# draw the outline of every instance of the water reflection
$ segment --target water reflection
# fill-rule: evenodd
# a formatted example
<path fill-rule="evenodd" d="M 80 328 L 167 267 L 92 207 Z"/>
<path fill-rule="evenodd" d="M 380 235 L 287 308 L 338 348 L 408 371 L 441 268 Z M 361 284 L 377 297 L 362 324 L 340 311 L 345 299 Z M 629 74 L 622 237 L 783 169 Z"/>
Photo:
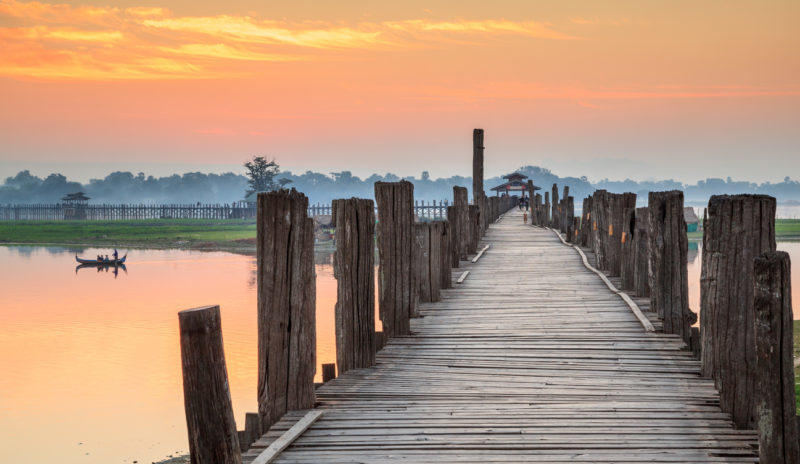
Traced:
<path fill-rule="evenodd" d="M 100 273 L 104 271 L 108 273 L 110 269 L 113 269 L 114 278 L 117 278 L 120 269 L 124 271 L 125 274 L 127 274 L 127 268 L 125 264 L 114 265 L 110 264 L 80 264 L 75 267 L 75 274 L 77 275 L 79 270 L 84 269 L 96 269 L 97 273 Z"/>
<path fill-rule="evenodd" d="M 0 462 L 19 463 L 54 461 L 65 463 L 95 463 L 152 462 L 188 448 L 183 406 L 177 312 L 187 308 L 219 303 L 230 387 L 236 422 L 243 426 L 245 413 L 256 409 L 257 344 L 256 321 L 255 255 L 177 250 L 129 250 L 128 261 L 136 270 L 116 269 L 124 278 L 111 279 L 114 267 L 74 271 L 75 256 L 95 256 L 108 251 L 94 248 L 24 247 L 0 247 L 0 273 L 3 277 L 0 321 L 0 432 L 5 438 L 0 449 Z M 317 308 L 317 372 L 321 363 L 335 362 L 334 308 L 337 290 L 331 263 L 331 251 L 316 254 Z M 59 430 L 43 449 L 40 445 L 43 430 Z"/>

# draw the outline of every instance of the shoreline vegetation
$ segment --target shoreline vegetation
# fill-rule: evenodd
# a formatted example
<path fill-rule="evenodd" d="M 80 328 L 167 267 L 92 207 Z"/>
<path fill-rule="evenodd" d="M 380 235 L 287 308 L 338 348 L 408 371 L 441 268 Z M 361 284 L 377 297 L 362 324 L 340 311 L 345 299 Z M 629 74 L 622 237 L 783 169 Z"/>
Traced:
<path fill-rule="evenodd" d="M 227 251 L 241 253 L 255 252 L 256 221 L 252 219 L 241 220 L 174 219 L 153 220 L 99 221 L 0 221 L 0 245 L 57 245 L 83 247 L 145 248 L 158 249 L 186 249 L 206 251 Z M 776 239 L 784 241 L 800 241 L 800 219 L 777 219 L 776 224 Z M 687 233 L 690 241 L 702 240 L 702 231 Z"/>

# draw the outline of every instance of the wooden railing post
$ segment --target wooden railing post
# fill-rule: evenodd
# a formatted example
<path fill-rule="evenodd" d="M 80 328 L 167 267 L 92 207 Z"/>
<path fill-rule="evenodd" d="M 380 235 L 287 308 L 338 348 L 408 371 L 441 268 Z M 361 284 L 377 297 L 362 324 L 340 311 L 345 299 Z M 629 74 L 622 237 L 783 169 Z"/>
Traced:
<path fill-rule="evenodd" d="M 332 221 L 336 229 L 336 249 L 334 255 L 334 275 L 337 280 L 337 301 L 335 307 L 335 324 L 337 363 L 340 374 L 352 369 L 371 367 L 375 361 L 374 278 L 374 236 L 375 228 L 374 201 L 367 199 L 352 198 L 332 200 Z"/>
<path fill-rule="evenodd" d="M 375 196 L 378 207 L 378 225 L 377 242 L 379 254 L 379 310 L 386 339 L 402 335 L 406 335 L 410 332 L 409 320 L 414 311 L 417 292 L 413 262 L 414 214 L 413 210 L 414 186 L 409 182 L 375 182 Z"/>
<path fill-rule="evenodd" d="M 231 402 L 224 351 L 223 347 L 219 306 L 209 306 L 182 311 L 178 313 L 179 323 L 185 410 L 191 459 L 193 463 L 241 464 L 241 452 Z"/>
<path fill-rule="evenodd" d="M 755 407 L 755 376 L 756 362 L 753 265 L 755 257 L 763 253 L 775 251 L 775 221 L 776 199 L 763 195 L 711 196 L 708 208 L 708 216 L 704 225 L 701 279 L 701 355 L 703 375 L 714 379 L 720 393 L 720 405 L 723 412 L 730 413 L 737 428 L 750 429 L 756 428 Z"/>
<path fill-rule="evenodd" d="M 590 239 L 591 235 L 591 222 L 592 198 L 591 194 L 583 200 L 582 212 L 580 224 L 580 235 L 579 242 L 581 246 L 590 248 L 592 247 Z"/>
<path fill-rule="evenodd" d="M 678 335 L 689 345 L 691 340 L 690 317 L 688 303 L 688 281 L 687 260 L 688 244 L 686 223 L 684 219 L 683 192 L 678 190 L 662 192 L 649 192 L 648 204 L 650 230 L 649 239 L 649 267 L 652 278 L 650 292 L 651 310 L 657 313 L 663 320 L 665 333 Z"/>
<path fill-rule="evenodd" d="M 793 319 L 791 293 L 791 265 L 789 255 L 784 252 L 768 252 L 754 259 L 754 289 L 756 362 L 756 413 L 759 436 L 759 462 L 763 464 L 795 464 L 800 462 L 800 451 L 798 444 L 798 428 L 796 414 L 793 355 Z"/>
<path fill-rule="evenodd" d="M 257 247 L 258 333 L 258 405 L 263 433 L 287 411 L 313 408 L 315 400 L 314 385 L 316 340 L 315 327 L 316 284 L 314 266 L 314 220 L 308 217 L 308 199 L 293 189 L 258 194 Z"/>

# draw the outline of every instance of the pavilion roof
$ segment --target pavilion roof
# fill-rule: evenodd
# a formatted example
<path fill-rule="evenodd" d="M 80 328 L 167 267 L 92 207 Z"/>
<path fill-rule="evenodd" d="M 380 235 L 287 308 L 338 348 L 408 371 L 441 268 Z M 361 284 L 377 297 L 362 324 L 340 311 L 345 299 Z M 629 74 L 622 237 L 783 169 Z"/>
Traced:
<path fill-rule="evenodd" d="M 76 193 L 72 193 L 65 195 L 62 199 L 62 201 L 87 201 L 91 198 L 87 196 L 82 192 L 74 192 Z"/>

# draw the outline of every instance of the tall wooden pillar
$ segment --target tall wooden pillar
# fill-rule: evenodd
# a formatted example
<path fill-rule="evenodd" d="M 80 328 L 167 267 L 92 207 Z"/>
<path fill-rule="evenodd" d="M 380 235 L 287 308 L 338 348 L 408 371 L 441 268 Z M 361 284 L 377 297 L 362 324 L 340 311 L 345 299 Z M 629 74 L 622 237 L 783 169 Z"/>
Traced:
<path fill-rule="evenodd" d="M 714 379 L 720 391 L 720 405 L 723 411 L 730 413 L 738 428 L 755 428 L 756 420 L 754 416 L 756 355 L 754 308 L 753 264 L 755 258 L 763 253 L 775 251 L 775 221 L 776 199 L 763 195 L 722 195 L 711 197 L 704 226 L 701 279 L 701 354 L 703 374 Z"/>
<path fill-rule="evenodd" d="M 314 385 L 316 340 L 315 306 L 316 300 L 316 286 L 314 266 L 314 221 L 307 217 L 308 201 L 304 195 L 292 189 L 258 194 L 257 255 L 258 322 L 258 402 L 262 431 L 267 431 L 286 411 L 313 408 L 315 401 Z"/>
<path fill-rule="evenodd" d="M 480 219 L 480 236 L 482 236 L 488 224 L 486 217 L 485 206 L 484 177 L 484 129 L 473 129 L 473 184 L 472 188 L 473 194 L 473 204 L 478 207 Z"/>
<path fill-rule="evenodd" d="M 375 362 L 374 277 L 374 237 L 375 225 L 374 204 L 372 200 L 351 198 L 332 200 L 332 221 L 336 229 L 336 250 L 334 256 L 334 274 L 337 280 L 337 302 L 335 306 L 335 319 L 337 366 L 340 374 L 352 369 L 370 367 Z"/>
<path fill-rule="evenodd" d="M 691 339 L 690 318 L 688 303 L 688 282 L 687 259 L 688 248 L 687 229 L 683 213 L 684 204 L 682 191 L 674 190 L 665 192 L 649 192 L 648 206 L 650 230 L 649 239 L 649 267 L 652 278 L 650 292 L 651 309 L 664 321 L 664 333 L 679 335 L 688 345 Z"/>
<path fill-rule="evenodd" d="M 414 238 L 413 184 L 406 181 L 398 182 L 375 182 L 375 196 L 378 207 L 378 226 L 377 241 L 379 256 L 379 277 L 378 281 L 379 301 L 379 310 L 386 338 L 409 334 L 409 319 L 414 312 L 414 306 L 416 302 L 416 284 L 413 266 L 413 250 L 412 246 Z"/>

